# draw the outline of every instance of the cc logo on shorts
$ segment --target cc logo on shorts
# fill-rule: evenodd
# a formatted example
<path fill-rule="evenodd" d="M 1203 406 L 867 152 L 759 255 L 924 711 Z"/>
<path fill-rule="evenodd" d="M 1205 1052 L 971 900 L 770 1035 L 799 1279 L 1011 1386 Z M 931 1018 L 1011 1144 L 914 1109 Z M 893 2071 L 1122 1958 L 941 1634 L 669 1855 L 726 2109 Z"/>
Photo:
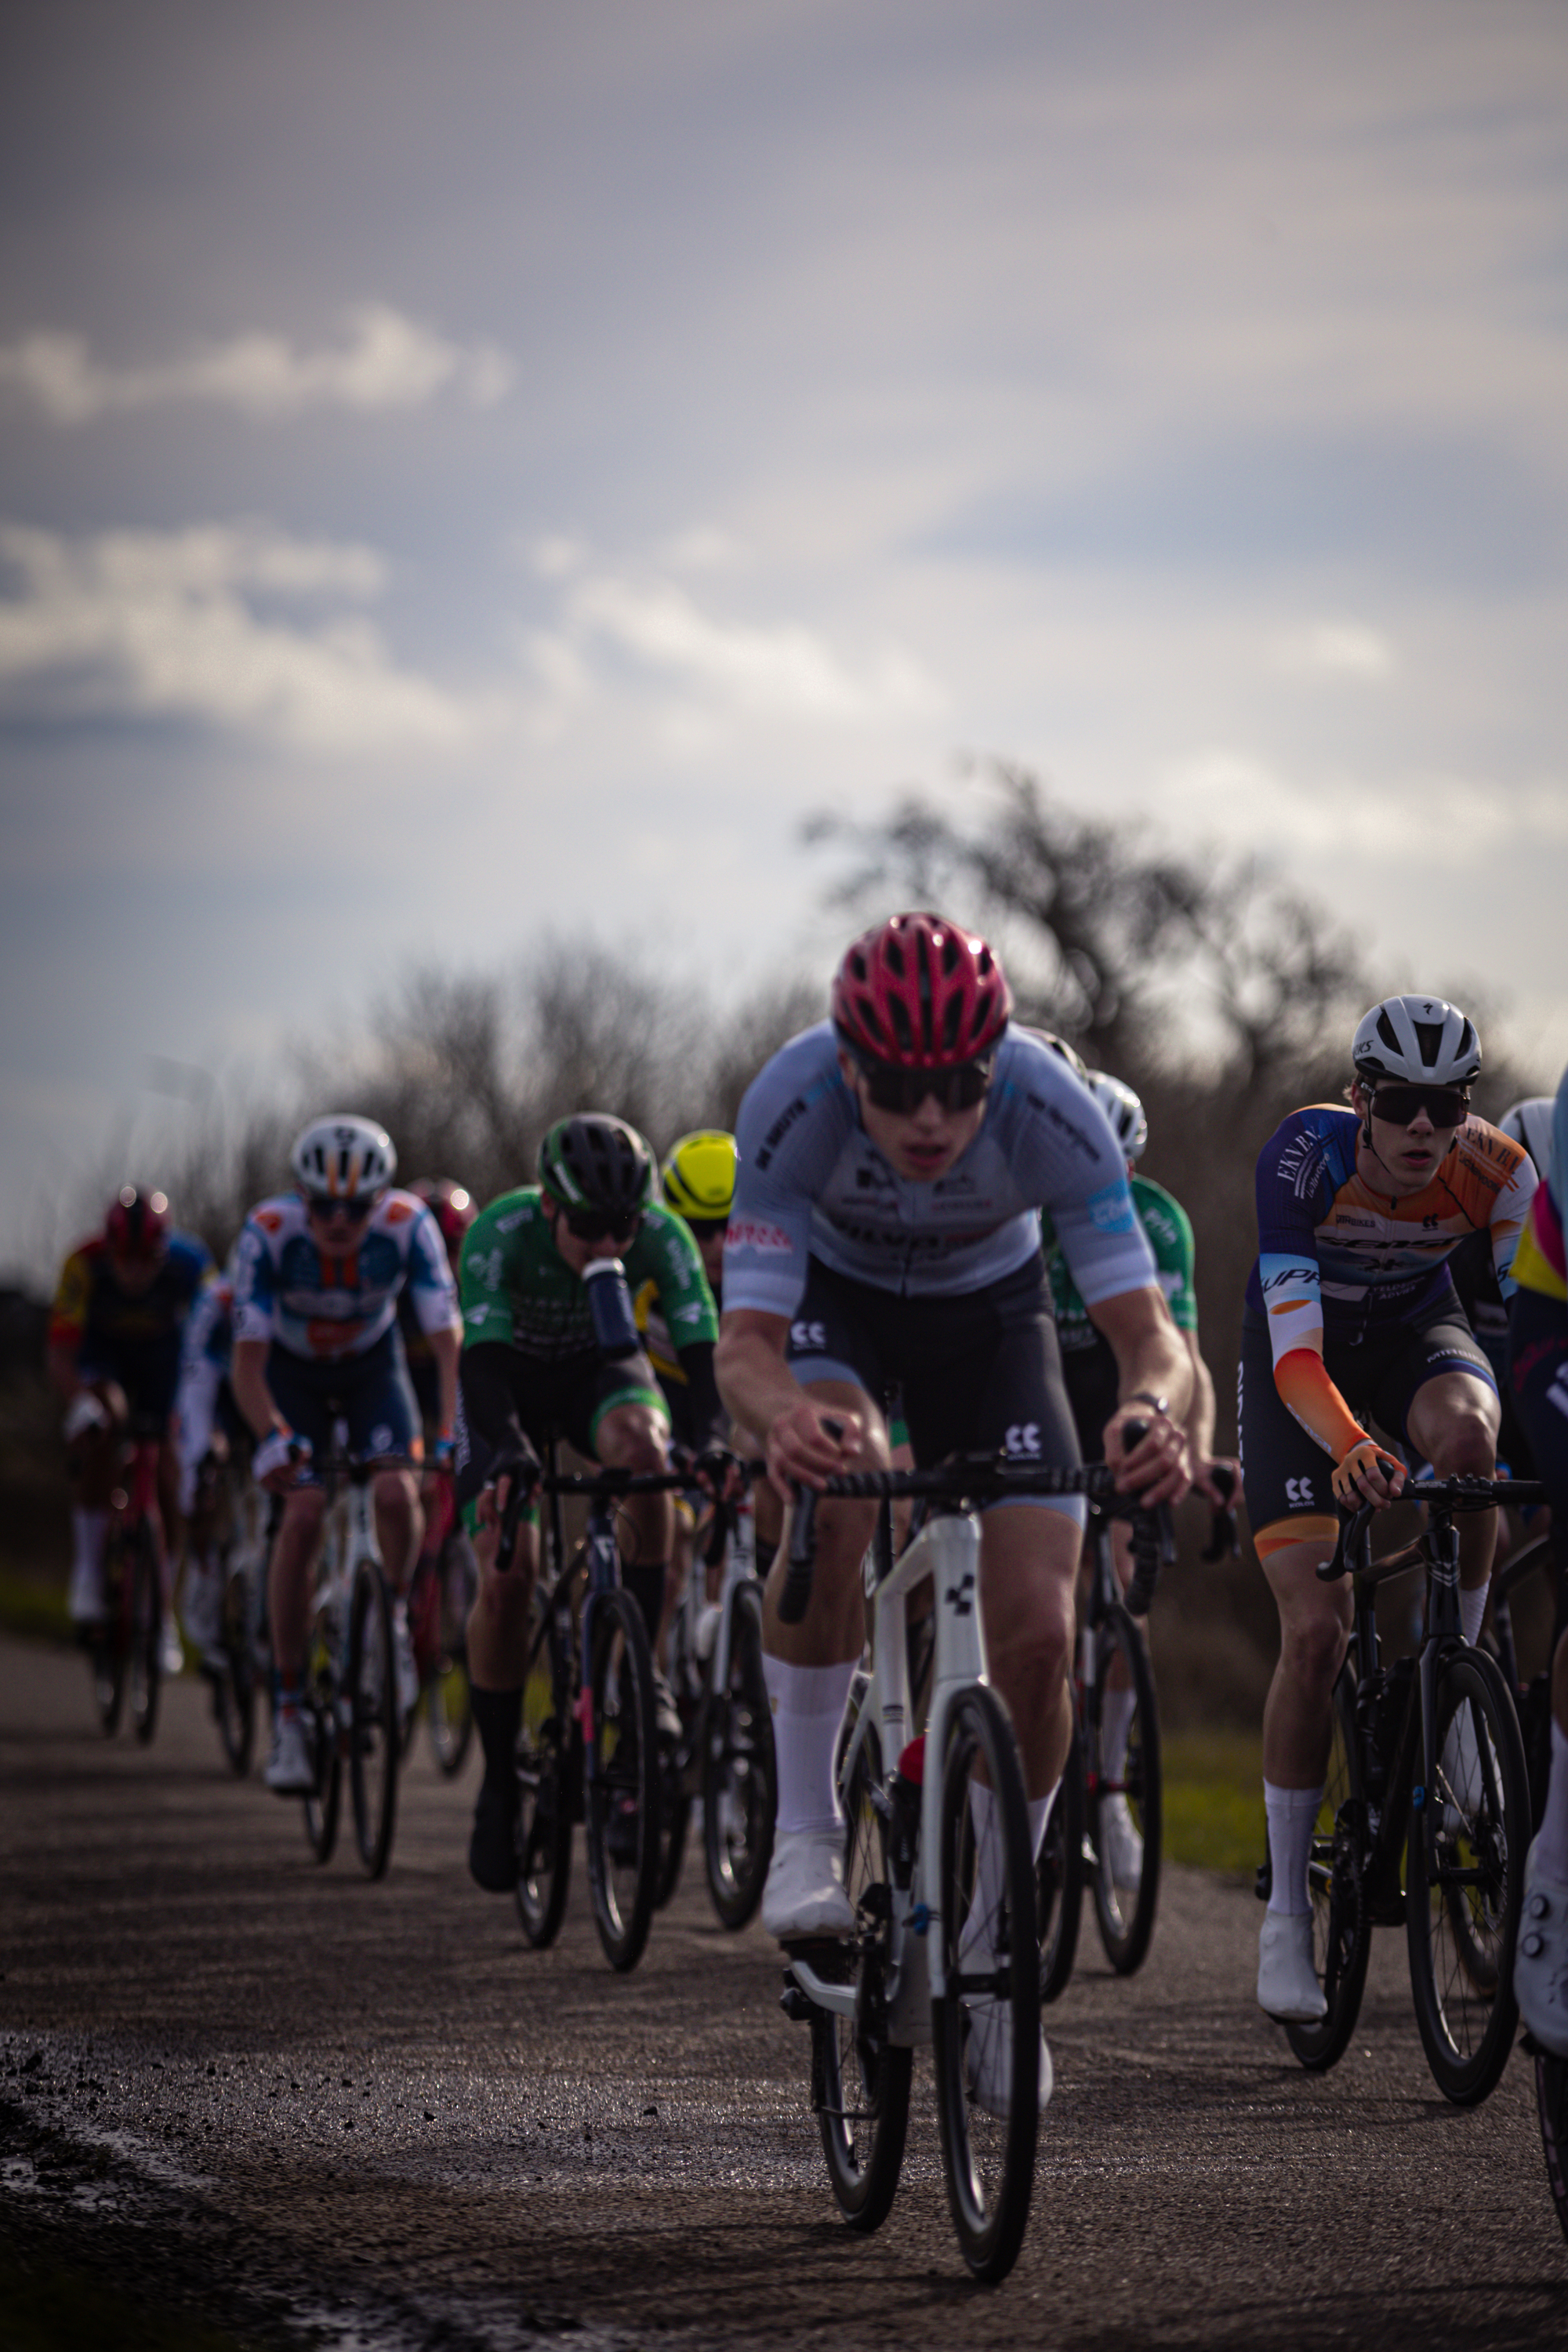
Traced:
<path fill-rule="evenodd" d="M 1289 1478 L 1286 1482 L 1286 1490 L 1288 1504 L 1290 1507 L 1316 1507 L 1310 1477 Z"/>
<path fill-rule="evenodd" d="M 1041 1452 L 1041 1444 L 1039 1424 L 1032 1423 L 1010 1425 L 1005 1433 L 1005 1451 L 1011 1456 L 1026 1455 L 1038 1457 Z"/>
<path fill-rule="evenodd" d="M 370 1433 L 367 1443 L 367 1453 L 374 1456 L 391 1453 L 395 1450 L 394 1434 L 390 1425 L 383 1423 L 374 1426 Z"/>
<path fill-rule="evenodd" d="M 819 1322 L 796 1321 L 791 1324 L 791 1346 L 797 1352 L 825 1352 L 826 1343 L 825 1324 Z"/>

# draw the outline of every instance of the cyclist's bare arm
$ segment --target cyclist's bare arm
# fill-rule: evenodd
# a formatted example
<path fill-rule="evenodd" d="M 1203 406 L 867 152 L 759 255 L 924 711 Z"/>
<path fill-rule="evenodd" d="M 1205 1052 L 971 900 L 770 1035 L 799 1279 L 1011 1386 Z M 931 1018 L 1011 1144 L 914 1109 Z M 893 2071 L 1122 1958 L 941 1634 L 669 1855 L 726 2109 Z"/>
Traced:
<path fill-rule="evenodd" d="M 443 1433 L 452 1433 L 456 1420 L 458 1372 L 462 1339 L 462 1325 L 459 1319 L 447 1327 L 439 1328 L 426 1335 L 437 1367 L 438 1384 L 439 1426 Z"/>
<path fill-rule="evenodd" d="M 791 1480 L 819 1488 L 826 1478 L 857 1465 L 865 1432 L 860 1415 L 842 1405 L 815 1402 L 795 1379 L 786 1361 L 790 1318 L 755 1309 L 736 1308 L 723 1314 L 713 1367 L 724 1407 L 740 1425 L 756 1432 L 765 1444 L 770 1479 L 786 1497 Z M 842 1433 L 836 1438 L 826 1425 L 831 1420 Z"/>
<path fill-rule="evenodd" d="M 1151 1503 L 1177 1500 L 1191 1483 L 1185 1424 L 1192 1400 L 1193 1374 L 1190 1358 L 1157 1283 L 1089 1304 L 1089 1318 L 1111 1346 L 1117 1359 L 1121 1402 L 1106 1426 L 1104 1442 L 1107 1465 L 1125 1475 L 1128 1486 Z M 1129 1420 L 1146 1423 L 1147 1435 L 1129 1452 L 1121 1430 Z M 1165 1412 L 1152 1412 L 1149 1399 L 1163 1398 Z"/>
<path fill-rule="evenodd" d="M 1194 1379 L 1193 1398 L 1186 1422 L 1186 1432 L 1192 1461 L 1194 1486 L 1217 1507 L 1230 1502 L 1234 1489 L 1225 1494 L 1213 1484 L 1209 1475 L 1216 1461 L 1213 1449 L 1215 1417 L 1215 1398 L 1212 1378 L 1201 1351 L 1196 1332 L 1188 1330 L 1182 1333 L 1191 1360 Z M 1239 1481 L 1239 1465 L 1229 1457 L 1223 1457 L 1223 1466 L 1230 1470 L 1235 1480 Z"/>
<path fill-rule="evenodd" d="M 240 1412 L 257 1438 L 263 1441 L 275 1431 L 284 1431 L 288 1427 L 274 1403 L 264 1372 L 270 1341 L 264 1339 L 236 1339 L 232 1349 L 230 1384 Z"/>

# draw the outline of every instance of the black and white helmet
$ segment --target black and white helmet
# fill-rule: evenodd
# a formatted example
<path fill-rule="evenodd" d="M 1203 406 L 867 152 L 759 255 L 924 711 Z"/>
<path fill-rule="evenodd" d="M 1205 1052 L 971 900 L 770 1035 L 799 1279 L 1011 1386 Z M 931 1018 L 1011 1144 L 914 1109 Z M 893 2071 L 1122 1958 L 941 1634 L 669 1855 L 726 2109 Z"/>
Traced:
<path fill-rule="evenodd" d="M 1087 1084 L 1107 1115 L 1129 1163 L 1136 1162 L 1144 1150 L 1148 1138 L 1147 1119 L 1141 1100 L 1133 1090 L 1119 1079 L 1102 1071 L 1087 1072 Z"/>
<path fill-rule="evenodd" d="M 1497 1122 L 1500 1131 L 1527 1150 L 1539 1178 L 1544 1182 L 1549 1176 L 1552 1156 L 1554 1098 L 1547 1095 L 1524 1099 L 1510 1107 Z"/>
<path fill-rule="evenodd" d="M 1468 1086 L 1479 1074 L 1482 1061 L 1479 1036 L 1469 1018 L 1446 1001 L 1408 994 L 1391 997 L 1370 1010 L 1358 1025 L 1352 1045 L 1352 1059 L 1358 1077 L 1378 1079 L 1460 1087 Z"/>
<path fill-rule="evenodd" d="M 379 1192 L 392 1182 L 396 1168 L 396 1151 L 386 1131 L 374 1121 L 354 1114 L 331 1114 L 311 1122 L 296 1139 L 290 1157 L 291 1170 L 301 1191 L 307 1194 L 355 1201 Z"/>

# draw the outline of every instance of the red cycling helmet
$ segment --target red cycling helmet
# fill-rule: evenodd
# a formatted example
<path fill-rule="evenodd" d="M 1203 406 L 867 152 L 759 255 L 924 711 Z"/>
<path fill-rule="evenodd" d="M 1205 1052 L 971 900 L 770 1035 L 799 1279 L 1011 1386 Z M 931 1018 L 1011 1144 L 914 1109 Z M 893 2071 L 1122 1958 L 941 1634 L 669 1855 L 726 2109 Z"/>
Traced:
<path fill-rule="evenodd" d="M 169 1246 L 171 1222 L 167 1197 L 160 1191 L 145 1192 L 129 1184 L 121 1189 L 109 1210 L 104 1227 L 104 1241 L 110 1255 L 120 1260 L 149 1262 L 163 1257 Z"/>
<path fill-rule="evenodd" d="M 900 913 L 858 940 L 847 951 L 832 986 L 831 1016 L 842 1044 L 858 1057 L 885 1066 L 911 1069 L 946 1068 L 986 1055 L 1001 1035 L 1012 1009 L 1012 992 L 988 943 L 928 910 Z"/>
<path fill-rule="evenodd" d="M 416 1179 L 409 1189 L 430 1208 L 437 1220 L 455 1267 L 464 1236 L 478 1214 L 477 1206 L 468 1192 L 450 1179 Z"/>

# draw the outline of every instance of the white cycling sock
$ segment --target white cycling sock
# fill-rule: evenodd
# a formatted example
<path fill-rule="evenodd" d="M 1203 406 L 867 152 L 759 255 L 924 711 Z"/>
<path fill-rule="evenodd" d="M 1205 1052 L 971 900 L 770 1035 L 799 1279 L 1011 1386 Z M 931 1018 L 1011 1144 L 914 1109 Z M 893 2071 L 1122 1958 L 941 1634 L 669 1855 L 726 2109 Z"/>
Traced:
<path fill-rule="evenodd" d="M 1128 1737 L 1136 1705 L 1136 1691 L 1131 1686 L 1125 1689 L 1110 1688 L 1105 1692 L 1102 1704 L 1100 1745 L 1103 1775 L 1110 1780 L 1118 1780 L 1123 1779 Z"/>
<path fill-rule="evenodd" d="M 1264 1788 L 1271 1870 L 1271 1889 L 1268 1908 L 1272 1913 L 1296 1916 L 1311 1910 L 1307 1877 L 1312 1833 L 1323 1794 L 1321 1787 L 1315 1790 L 1284 1789 L 1264 1780 Z"/>
<path fill-rule="evenodd" d="M 1546 1804 L 1536 1843 L 1536 1864 L 1538 1873 L 1558 1886 L 1568 1885 L 1568 1738 L 1553 1717 L 1551 1727 L 1551 1772 Z"/>
<path fill-rule="evenodd" d="M 773 1717 L 777 1789 L 776 1830 L 782 1833 L 834 1831 L 841 1822 L 832 1775 L 835 1738 L 858 1662 L 854 1660 L 824 1666 L 795 1666 L 764 1653 L 763 1663 Z"/>
<path fill-rule="evenodd" d="M 1483 1584 L 1472 1591 L 1460 1587 L 1458 1597 L 1462 1631 L 1467 1643 L 1473 1647 L 1479 1641 L 1489 1591 L 1490 1577 Z"/>
<path fill-rule="evenodd" d="M 79 1507 L 72 1510 L 74 1549 L 73 1566 L 86 1575 L 96 1575 L 102 1562 L 109 1514 L 107 1508 L 89 1508 Z"/>

